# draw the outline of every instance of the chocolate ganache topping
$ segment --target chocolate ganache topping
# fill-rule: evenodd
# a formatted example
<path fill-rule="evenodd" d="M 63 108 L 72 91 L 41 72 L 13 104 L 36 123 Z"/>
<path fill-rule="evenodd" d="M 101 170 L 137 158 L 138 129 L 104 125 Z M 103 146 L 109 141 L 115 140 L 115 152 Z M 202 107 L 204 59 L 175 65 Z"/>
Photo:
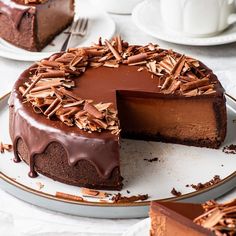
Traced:
<path fill-rule="evenodd" d="M 92 163 L 102 178 L 108 178 L 114 168 L 119 166 L 118 142 L 120 129 L 116 101 L 116 92 L 122 92 L 156 94 L 155 96 L 189 97 L 202 95 L 207 96 L 215 96 L 223 90 L 212 71 L 195 59 L 177 53 L 170 50 L 161 49 L 158 45 L 149 44 L 145 46 L 130 45 L 118 36 L 111 41 L 107 41 L 103 44 L 101 40 L 90 47 L 80 48 L 71 48 L 67 52 L 55 54 L 49 58 L 39 61 L 21 75 L 15 86 L 10 99 L 10 105 L 14 110 L 10 130 L 15 153 L 15 161 L 21 161 L 17 151 L 17 143 L 19 139 L 23 140 L 27 147 L 30 160 L 30 176 L 34 178 L 37 174 L 34 167 L 36 154 L 43 153 L 50 143 L 57 142 L 63 146 L 67 154 L 69 165 L 76 165 L 79 160 L 86 160 Z"/>

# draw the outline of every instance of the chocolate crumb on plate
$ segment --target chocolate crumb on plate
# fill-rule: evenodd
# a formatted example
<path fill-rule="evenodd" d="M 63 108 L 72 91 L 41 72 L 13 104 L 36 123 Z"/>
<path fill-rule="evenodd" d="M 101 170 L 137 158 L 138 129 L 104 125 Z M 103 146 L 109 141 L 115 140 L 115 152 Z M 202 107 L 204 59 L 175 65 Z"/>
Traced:
<path fill-rule="evenodd" d="M 140 195 L 135 195 L 130 197 L 124 196 L 119 193 L 117 194 L 116 194 L 113 196 L 111 200 L 114 202 L 112 203 L 128 203 L 140 201 L 144 201 L 148 199 L 149 198 L 148 194 Z"/>
<path fill-rule="evenodd" d="M 221 179 L 219 175 L 215 175 L 212 179 L 204 183 L 200 183 L 196 184 L 186 185 L 186 187 L 190 187 L 190 186 L 194 189 L 198 191 L 203 189 L 214 185 L 215 184 L 216 184 L 221 181 Z"/>
<path fill-rule="evenodd" d="M 236 154 L 236 145 L 232 144 L 231 145 L 223 147 L 223 150 L 222 151 L 227 154 Z"/>
<path fill-rule="evenodd" d="M 147 161 L 151 163 L 151 162 L 155 162 L 159 160 L 158 159 L 157 157 L 150 159 L 148 159 L 146 158 L 142 160 Z"/>
<path fill-rule="evenodd" d="M 183 194 L 179 191 L 177 191 L 174 187 L 171 191 L 172 194 L 177 197 L 182 195 Z"/>
<path fill-rule="evenodd" d="M 59 198 L 70 200 L 79 201 L 84 201 L 82 197 L 75 195 L 65 193 L 61 192 L 56 192 L 55 196 Z"/>
<path fill-rule="evenodd" d="M 6 151 L 11 152 L 13 147 L 12 146 L 11 144 L 3 144 L 0 140 L 0 153 L 4 153 Z"/>
<path fill-rule="evenodd" d="M 109 196 L 111 194 L 109 194 L 105 192 L 100 191 L 87 188 L 81 188 L 81 192 L 84 197 L 88 197 L 99 198 L 105 198 Z"/>

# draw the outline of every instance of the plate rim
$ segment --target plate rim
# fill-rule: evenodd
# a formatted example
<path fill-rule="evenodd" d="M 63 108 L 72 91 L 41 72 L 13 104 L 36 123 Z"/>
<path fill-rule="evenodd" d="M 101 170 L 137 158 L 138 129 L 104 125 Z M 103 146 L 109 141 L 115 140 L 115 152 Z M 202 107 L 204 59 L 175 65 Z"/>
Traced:
<path fill-rule="evenodd" d="M 140 22 L 138 17 L 140 10 L 143 6 L 149 2 L 151 1 L 149 0 L 144 0 L 144 1 L 140 3 L 133 9 L 132 14 L 132 19 L 135 25 L 143 32 L 157 39 L 163 40 L 163 41 L 167 42 L 181 45 L 194 46 L 201 46 L 205 47 L 210 46 L 214 46 L 228 44 L 235 42 L 236 42 L 236 30 L 231 34 L 227 36 L 223 36 L 220 34 L 213 37 L 200 38 L 192 38 L 187 36 L 183 36 L 182 35 L 183 39 L 179 40 L 175 38 L 176 35 L 171 33 L 167 34 L 163 33 L 163 34 L 159 36 L 148 29 L 144 29 L 146 28 L 138 22 Z M 208 40 L 211 38 L 215 38 L 216 39 L 210 42 Z M 226 37 L 230 37 L 228 40 L 224 38 Z M 201 41 L 196 41 L 198 39 Z"/>
<path fill-rule="evenodd" d="M 4 181 L 22 190 L 35 195 L 48 199 L 66 203 L 86 206 L 103 207 L 130 207 L 145 206 L 149 206 L 151 202 L 152 201 L 178 201 L 187 199 L 196 196 L 201 195 L 201 194 L 209 191 L 219 187 L 232 180 L 235 178 L 236 180 L 236 171 L 224 178 L 222 180 L 215 184 L 209 187 L 196 191 L 198 190 L 176 197 L 172 197 L 154 200 L 143 201 L 142 202 L 120 203 L 110 203 L 98 202 L 75 200 L 66 199 L 57 197 L 57 196 L 34 189 L 18 182 L 10 177 L 6 175 L 1 171 L 0 172 L 0 178 Z M 5 99 L 9 99 L 11 92 L 9 92 L 0 97 L 0 106 L 4 101 Z"/>

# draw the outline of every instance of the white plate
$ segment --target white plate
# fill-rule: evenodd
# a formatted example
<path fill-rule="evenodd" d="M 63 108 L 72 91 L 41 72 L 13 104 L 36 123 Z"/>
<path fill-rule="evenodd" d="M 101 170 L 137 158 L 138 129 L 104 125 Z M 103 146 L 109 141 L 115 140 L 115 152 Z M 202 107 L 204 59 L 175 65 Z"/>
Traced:
<path fill-rule="evenodd" d="M 85 46 L 90 45 L 94 42 L 97 42 L 100 35 L 104 39 L 111 39 L 115 32 L 115 23 L 108 14 L 95 8 L 89 4 L 88 0 L 80 0 L 76 6 L 76 17 L 82 17 L 80 18 L 87 17 L 89 20 L 88 29 L 86 37 L 82 38 L 82 39 L 78 37 L 78 46 Z M 65 40 L 67 35 L 62 33 L 56 37 L 51 44 L 44 48 L 42 52 L 31 52 L 14 46 L 0 38 L 0 56 L 7 58 L 24 61 L 36 61 L 48 57 L 54 53 L 60 51 L 61 48 Z"/>
<path fill-rule="evenodd" d="M 152 142 L 129 140 L 122 140 L 121 155 L 121 168 L 124 179 L 124 189 L 120 192 L 124 195 L 129 196 L 140 194 L 149 194 L 150 198 L 146 202 L 142 202 L 123 204 L 102 203 L 95 199 L 87 198 L 88 202 L 78 202 L 60 199 L 55 197 L 56 191 L 72 194 L 81 195 L 80 188 L 60 183 L 41 175 L 37 178 L 33 179 L 28 177 L 29 167 L 23 162 L 17 164 L 12 161 L 13 157 L 13 153 L 0 154 L 0 187 L 19 198 L 30 203 L 53 210 L 77 215 L 106 218 L 125 218 L 146 217 L 148 214 L 149 200 L 161 200 L 165 199 L 188 202 L 202 202 L 222 195 L 236 186 L 236 160 L 235 155 L 228 155 L 222 152 L 222 148 L 218 150 L 204 148 L 190 147 L 182 145 L 168 144 L 157 142 Z M 0 138 L 5 143 L 11 143 L 8 130 L 8 108 L 7 104 L 8 96 L 0 99 L 0 127 L 1 131 Z M 236 104 L 232 102 L 232 107 L 228 107 L 228 132 L 226 140 L 223 146 L 231 144 L 236 144 L 236 124 L 232 121 L 236 115 Z M 219 175 L 223 180 L 214 186 L 204 190 L 196 192 L 185 184 L 189 184 L 209 181 L 215 175 Z M 175 197 L 170 193 L 173 187 L 184 194 L 180 197 Z M 159 161 L 150 163 L 144 160 L 144 158 L 150 159 L 158 156 Z M 44 186 L 40 191 L 36 183 L 41 182 Z M 110 193 L 118 193 L 115 191 L 110 191 Z M 130 194 L 126 193 L 128 189 Z"/>
<path fill-rule="evenodd" d="M 226 44 L 231 43 L 236 41 L 236 24 L 233 25 L 219 35 L 213 37 L 197 38 L 193 38 L 185 36 L 181 34 L 177 34 L 170 32 L 166 30 L 162 21 L 159 8 L 159 0 L 146 0 L 135 7 L 132 14 L 132 18 L 135 24 L 144 32 L 154 37 L 165 41 L 174 43 L 178 44 L 198 46 L 206 46 Z"/>
<path fill-rule="evenodd" d="M 147 218 L 137 223 L 131 227 L 130 228 L 129 230 L 122 234 L 124 235 L 121 236 L 150 236 L 150 218 Z"/>

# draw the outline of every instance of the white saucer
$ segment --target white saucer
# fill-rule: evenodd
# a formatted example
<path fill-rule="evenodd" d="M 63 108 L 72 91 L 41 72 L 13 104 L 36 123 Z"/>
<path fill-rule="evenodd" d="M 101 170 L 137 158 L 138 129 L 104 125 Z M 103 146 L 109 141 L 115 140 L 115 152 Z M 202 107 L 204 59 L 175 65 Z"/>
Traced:
<path fill-rule="evenodd" d="M 164 24 L 162 22 L 159 7 L 159 0 L 146 0 L 135 7 L 132 14 L 132 18 L 135 24 L 144 32 L 156 38 L 169 42 L 179 44 L 197 46 L 206 46 L 219 45 L 231 43 L 236 41 L 236 25 L 233 25 L 219 35 L 213 37 L 195 38 L 188 37 L 184 35 L 180 34 L 176 34 L 168 31 L 164 28 Z"/>
<path fill-rule="evenodd" d="M 102 11 L 99 11 L 93 7 L 85 0 L 80 0 L 76 6 L 78 6 L 78 11 L 76 7 L 76 15 L 82 18 L 85 17 L 89 18 L 88 33 L 84 39 L 78 38 L 79 41 L 78 46 L 85 46 L 97 41 L 100 36 L 104 39 L 111 39 L 115 32 L 115 23 L 108 14 Z M 59 51 L 67 35 L 63 33 L 57 36 L 51 44 L 44 48 L 42 52 L 30 52 L 16 47 L 8 43 L 2 39 L 0 39 L 0 56 L 7 58 L 12 59 L 23 61 L 36 61 L 49 56 L 54 53 Z"/>
<path fill-rule="evenodd" d="M 150 218 L 147 218 L 139 222 L 132 226 L 129 230 L 125 232 L 122 236 L 149 236 L 150 234 Z"/>

